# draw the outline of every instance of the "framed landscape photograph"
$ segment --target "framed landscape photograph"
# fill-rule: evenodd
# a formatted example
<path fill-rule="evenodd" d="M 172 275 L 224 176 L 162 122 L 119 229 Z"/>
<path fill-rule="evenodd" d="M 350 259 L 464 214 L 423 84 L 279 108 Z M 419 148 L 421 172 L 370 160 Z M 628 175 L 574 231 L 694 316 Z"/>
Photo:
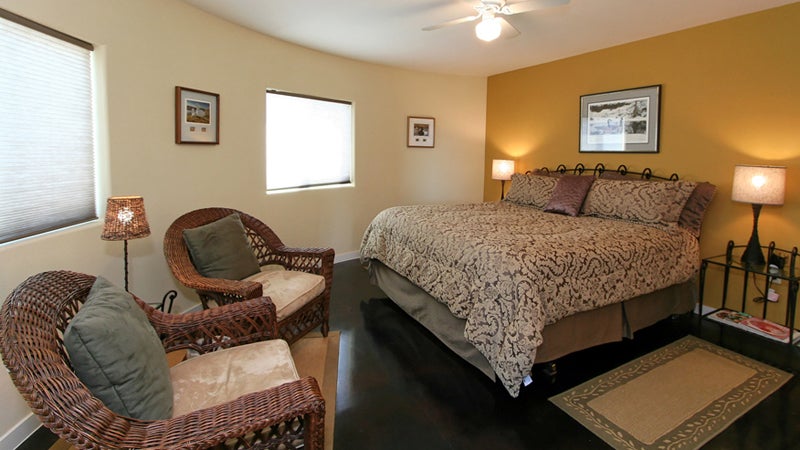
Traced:
<path fill-rule="evenodd" d="M 580 96 L 580 143 L 579 152 L 619 152 L 642 153 L 659 153 L 660 109 L 660 98 L 661 84 L 631 89 Z"/>
<path fill-rule="evenodd" d="M 175 108 L 176 112 L 175 123 L 175 141 L 179 144 L 189 143 L 198 144 L 219 144 L 219 94 L 175 86 Z"/>
<path fill-rule="evenodd" d="M 407 139 L 407 147 L 424 147 L 433 148 L 434 146 L 435 134 L 435 119 L 430 117 L 416 117 L 408 116 Z"/>

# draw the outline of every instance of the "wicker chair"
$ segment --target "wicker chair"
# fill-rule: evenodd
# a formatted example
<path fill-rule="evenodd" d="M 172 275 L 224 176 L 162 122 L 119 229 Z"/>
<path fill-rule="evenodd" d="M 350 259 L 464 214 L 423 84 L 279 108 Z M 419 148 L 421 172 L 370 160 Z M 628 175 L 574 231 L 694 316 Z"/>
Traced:
<path fill-rule="evenodd" d="M 182 284 L 197 291 L 204 308 L 208 308 L 212 300 L 219 306 L 264 295 L 261 283 L 250 281 L 243 281 L 204 277 L 197 271 L 190 258 L 189 252 L 183 237 L 183 230 L 193 228 L 210 223 L 234 213 L 238 214 L 245 228 L 252 249 L 260 266 L 275 264 L 281 265 L 287 270 L 302 271 L 323 276 L 325 280 L 324 290 L 298 310 L 278 321 L 279 333 L 282 339 L 292 343 L 314 328 L 320 325 L 323 336 L 327 336 L 328 330 L 330 293 L 333 279 L 334 250 L 330 248 L 287 248 L 274 232 L 260 220 L 245 213 L 233 209 L 223 208 L 206 208 L 188 212 L 174 221 L 165 234 L 164 249 L 166 260 L 175 278 Z"/>
<path fill-rule="evenodd" d="M 64 329 L 86 299 L 96 277 L 65 271 L 41 273 L 26 280 L 9 295 L 0 312 L 0 351 L 14 383 L 32 410 L 49 429 L 79 449 L 142 448 L 222 449 L 267 448 L 293 449 L 303 446 L 308 449 L 323 449 L 325 401 L 314 378 L 307 377 L 259 392 L 245 395 L 225 404 L 196 411 L 166 420 L 139 420 L 115 414 L 93 395 L 73 372 L 62 339 Z M 219 349 L 272 338 L 275 334 L 274 305 L 264 297 L 223 307 L 182 315 L 164 314 L 136 298 L 160 337 L 166 351 L 192 349 L 202 354 Z M 231 339 L 220 340 L 221 335 Z"/>

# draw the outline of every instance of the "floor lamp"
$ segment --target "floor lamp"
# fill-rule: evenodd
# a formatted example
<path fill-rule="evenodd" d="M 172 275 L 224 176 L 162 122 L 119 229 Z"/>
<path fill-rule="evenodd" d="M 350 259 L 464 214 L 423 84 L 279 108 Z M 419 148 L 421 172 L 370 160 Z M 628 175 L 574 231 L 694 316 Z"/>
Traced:
<path fill-rule="evenodd" d="M 124 240 L 124 276 L 125 290 L 128 291 L 128 240 L 146 237 L 150 235 L 149 225 L 146 218 L 143 198 L 139 196 L 127 196 L 123 197 L 108 197 L 104 226 L 101 239 L 115 241 Z"/>
<path fill-rule="evenodd" d="M 515 168 L 515 164 L 513 160 L 500 160 L 494 159 L 492 165 L 492 180 L 501 180 L 501 200 L 505 199 L 504 198 L 504 184 L 506 180 L 510 180 L 511 176 L 514 172 Z"/>
<path fill-rule="evenodd" d="M 765 264 L 765 260 L 758 237 L 758 219 L 762 205 L 783 205 L 785 188 L 785 167 L 767 166 L 735 165 L 732 195 L 732 200 L 752 204 L 753 214 L 753 227 L 749 241 L 741 259 L 742 263 L 746 265 L 756 266 Z"/>

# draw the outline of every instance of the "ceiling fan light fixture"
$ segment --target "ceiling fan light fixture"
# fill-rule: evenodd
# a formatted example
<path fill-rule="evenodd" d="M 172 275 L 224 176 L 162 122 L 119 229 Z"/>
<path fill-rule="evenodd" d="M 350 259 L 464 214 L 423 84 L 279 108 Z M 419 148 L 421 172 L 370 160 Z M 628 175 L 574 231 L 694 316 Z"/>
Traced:
<path fill-rule="evenodd" d="M 492 14 L 485 14 L 475 28 L 475 33 L 478 38 L 484 41 L 489 42 L 495 40 L 500 36 L 502 29 L 500 21 Z"/>

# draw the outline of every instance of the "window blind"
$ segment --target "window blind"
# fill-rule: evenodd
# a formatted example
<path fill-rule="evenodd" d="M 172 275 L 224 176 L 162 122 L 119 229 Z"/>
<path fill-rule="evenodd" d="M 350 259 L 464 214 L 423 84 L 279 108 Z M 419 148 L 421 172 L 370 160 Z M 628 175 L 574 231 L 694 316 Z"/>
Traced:
<path fill-rule="evenodd" d="M 352 103 L 346 101 L 332 100 L 268 90 L 266 96 L 266 191 L 272 191 L 351 183 L 351 177 L 353 146 Z"/>
<path fill-rule="evenodd" d="M 0 125 L 0 243 L 6 242 L 97 218 L 94 138 L 91 45 L 65 35 L 5 11 L 0 9 Z"/>

